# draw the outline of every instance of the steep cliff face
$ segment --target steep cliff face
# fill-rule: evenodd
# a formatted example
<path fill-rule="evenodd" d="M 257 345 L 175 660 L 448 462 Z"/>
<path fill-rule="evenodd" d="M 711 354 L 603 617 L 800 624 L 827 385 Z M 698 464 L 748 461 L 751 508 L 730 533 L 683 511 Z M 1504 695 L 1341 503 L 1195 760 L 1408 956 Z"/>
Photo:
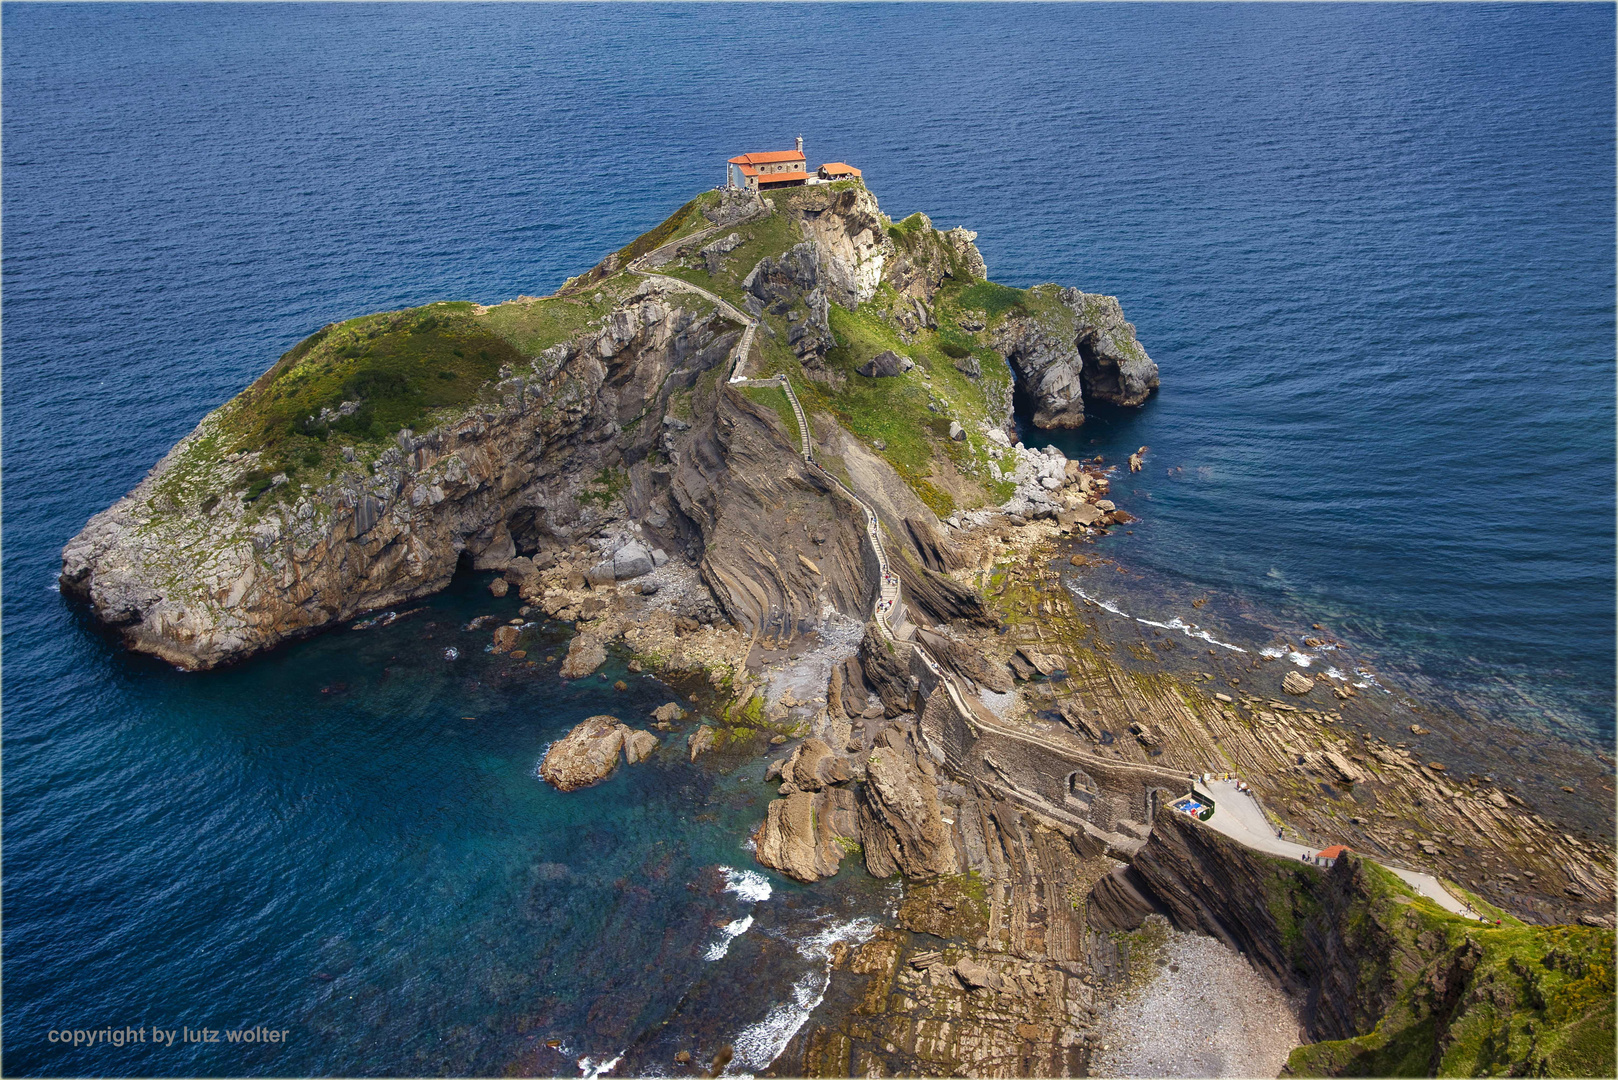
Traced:
<path fill-rule="evenodd" d="M 839 191 L 823 193 L 811 189 L 789 202 L 790 212 L 796 215 L 806 238 L 817 245 L 821 267 L 831 300 L 850 310 L 873 298 L 881 284 L 886 266 L 894 248 L 885 233 L 885 219 L 873 194 L 862 186 L 852 186 Z"/>
<path fill-rule="evenodd" d="M 1178 813 L 1163 813 L 1127 873 L 1103 880 L 1090 894 L 1091 925 L 1128 928 L 1151 910 L 1163 910 L 1179 928 L 1211 934 L 1240 949 L 1262 971 L 1290 990 L 1306 995 L 1305 1021 L 1313 1043 L 1294 1052 L 1288 1068 L 1295 1075 L 1611 1075 L 1613 1068 L 1613 931 L 1581 927 L 1485 926 L 1450 914 L 1413 893 L 1389 872 L 1351 855 L 1327 870 L 1260 855 Z"/>
<path fill-rule="evenodd" d="M 389 441 L 353 440 L 339 427 L 325 442 L 340 445 L 327 476 L 305 484 L 281 473 L 261 492 L 242 484 L 260 468 L 267 451 L 237 448 L 239 415 L 252 403 L 239 398 L 208 415 L 129 495 L 93 519 L 63 551 L 62 587 L 87 599 L 101 621 L 119 628 L 129 645 L 188 668 L 206 668 L 363 612 L 436 591 L 448 583 L 463 552 L 482 567 L 499 568 L 517 553 L 513 523 L 528 547 L 571 542 L 610 521 L 626 467 L 644 462 L 661 430 L 658 423 L 669 396 L 721 362 L 740 329 L 704 304 L 637 291 L 626 294 L 598 330 L 504 368 L 477 404 L 436 417 L 430 431 L 401 430 Z M 296 365 L 278 378 L 294 383 L 302 374 Z M 309 364 L 327 362 L 313 351 Z"/>

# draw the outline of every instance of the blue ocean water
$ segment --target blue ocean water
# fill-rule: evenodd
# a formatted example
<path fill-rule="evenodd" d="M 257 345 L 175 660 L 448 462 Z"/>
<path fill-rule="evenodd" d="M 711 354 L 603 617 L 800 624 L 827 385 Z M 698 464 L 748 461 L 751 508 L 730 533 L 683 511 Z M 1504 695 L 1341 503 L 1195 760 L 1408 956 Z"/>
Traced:
<path fill-rule="evenodd" d="M 889 212 L 973 227 L 994 277 L 1017 285 L 1053 280 L 1119 296 L 1163 373 L 1163 390 L 1141 411 L 1099 414 L 1059 445 L 1112 458 L 1148 444 L 1147 468 L 1115 489 L 1143 522 L 1108 545 L 1150 582 L 1118 598 L 1166 618 L 1195 596 L 1282 633 L 1322 620 L 1408 685 L 1552 737 L 1611 740 L 1614 654 L 1614 12 L 1597 5 L 928 6 L 63 5 L 6 5 L 4 35 L 4 1068 L 13 1074 L 576 1072 L 580 1056 L 646 1070 L 766 1020 L 817 965 L 809 940 L 882 904 L 854 873 L 810 891 L 774 879 L 769 901 L 745 901 L 719 867 L 750 865 L 740 840 L 761 812 L 763 785 L 668 758 L 563 798 L 529 775 L 544 746 L 584 714 L 656 705 L 664 691 L 642 681 L 626 696 L 506 670 L 474 642 L 444 662 L 466 618 L 495 608 L 472 579 L 385 632 L 331 634 L 225 672 L 184 677 L 112 646 L 51 589 L 61 544 L 126 490 L 184 433 L 314 327 L 345 316 L 439 299 L 544 294 L 721 178 L 724 157 L 805 137 L 809 157 L 856 163 Z M 60 1048 L 48 1029 L 116 1025 L 225 1028 L 259 1023 L 293 1030 L 286 1047 Z M 755 918 L 722 960 L 704 959 L 729 924 Z"/>

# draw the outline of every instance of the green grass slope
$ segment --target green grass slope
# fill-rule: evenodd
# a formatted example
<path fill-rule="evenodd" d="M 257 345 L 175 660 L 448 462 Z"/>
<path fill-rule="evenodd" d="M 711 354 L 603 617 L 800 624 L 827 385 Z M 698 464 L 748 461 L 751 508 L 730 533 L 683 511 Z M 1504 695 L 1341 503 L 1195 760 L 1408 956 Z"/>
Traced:
<path fill-rule="evenodd" d="M 888 284 L 855 311 L 833 304 L 828 318 L 836 341 L 825 363 L 838 385 L 810 379 L 787 343 L 790 316 L 767 311 L 761 318 L 771 332 L 757 335 L 751 373 L 788 376 L 807 411 L 824 411 L 891 464 L 936 514 L 1005 500 L 1014 486 L 995 477 L 988 467 L 988 442 L 981 430 L 985 421 L 998 427 L 1009 407 L 1013 376 L 1003 357 L 987 344 L 994 326 L 1009 313 L 1029 313 L 1034 293 L 970 278 L 953 253 L 919 213 L 885 227 L 897 257 L 936 261 L 956 276 L 946 278 L 933 302 L 937 328 L 904 333 L 896 313 L 906 301 Z M 741 307 L 747 298 L 742 282 L 762 257 L 779 256 L 805 239 L 791 211 L 798 199 L 818 198 L 845 185 L 769 192 L 778 209 L 775 215 L 734 228 L 742 242 L 713 274 L 695 253 L 660 266 L 659 272 L 692 282 Z M 909 357 L 917 367 L 898 378 L 868 378 L 855 372 L 862 363 L 887 349 Z M 991 316 L 984 331 L 970 332 L 959 327 L 959 319 L 972 310 Z M 956 363 L 974 356 L 982 375 L 968 378 Z M 950 420 L 958 421 L 969 434 L 962 443 L 949 439 Z"/>
<path fill-rule="evenodd" d="M 1361 963 L 1361 975 L 1391 980 L 1392 1000 L 1371 1032 L 1359 1037 L 1300 1046 L 1289 1057 L 1286 1074 L 1301 1076 L 1614 1076 L 1618 1066 L 1615 1050 L 1614 931 L 1573 926 L 1484 925 L 1452 915 L 1413 892 L 1392 874 L 1368 862 L 1365 866 L 1366 895 L 1346 914 L 1346 940 L 1382 941 L 1384 963 Z"/>
<path fill-rule="evenodd" d="M 249 498 L 274 500 L 339 472 L 343 447 L 352 447 L 362 462 L 373 460 L 405 428 L 427 431 L 490 394 L 503 369 L 524 363 L 556 344 L 590 332 L 642 279 L 619 268 L 642 254 L 710 227 L 702 212 L 719 198 L 706 191 L 549 298 L 524 298 L 487 308 L 467 302 L 443 302 L 349 319 L 323 328 L 291 349 L 257 381 L 225 405 L 167 474 L 164 496 L 174 504 L 202 503 L 206 510 L 231 488 Z M 1012 376 L 1003 358 L 987 344 L 1000 319 L 1048 307 L 1041 289 L 1019 290 L 972 278 L 921 214 L 885 225 L 897 259 L 942 266 L 949 273 L 934 300 L 937 328 L 902 332 L 898 312 L 908 302 L 887 285 L 856 311 L 833 305 L 829 318 L 836 342 L 827 359 L 839 386 L 810 380 L 787 343 L 788 316 L 766 312 L 752 363 L 753 373 L 786 375 L 810 411 L 826 411 L 892 465 L 935 512 L 1002 501 L 1012 488 L 991 473 L 983 423 L 1000 424 L 1009 408 Z M 742 307 L 747 296 L 740 282 L 764 256 L 778 256 L 804 240 L 793 212 L 794 200 L 850 184 L 772 192 L 778 211 L 734 229 L 743 240 L 712 276 L 694 251 L 659 268 L 659 272 L 691 281 Z M 917 367 L 899 378 L 869 379 L 854 369 L 888 348 L 912 358 Z M 223 457 L 257 452 L 251 470 L 213 468 Z M 973 333 L 958 326 L 963 314 L 986 317 L 987 329 Z M 951 419 L 968 430 L 965 442 L 948 438 Z M 982 375 L 971 379 L 957 368 L 975 362 Z M 284 473 L 294 482 L 274 488 L 271 478 Z"/>

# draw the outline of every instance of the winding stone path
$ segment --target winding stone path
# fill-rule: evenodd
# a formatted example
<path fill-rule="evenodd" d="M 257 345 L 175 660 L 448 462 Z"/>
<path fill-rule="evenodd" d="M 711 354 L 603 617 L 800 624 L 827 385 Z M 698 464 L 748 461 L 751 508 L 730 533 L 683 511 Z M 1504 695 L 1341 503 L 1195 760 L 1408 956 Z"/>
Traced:
<path fill-rule="evenodd" d="M 732 355 L 730 385 L 780 386 L 788 397 L 799 431 L 800 453 L 806 464 L 864 510 L 867 534 L 879 567 L 880 584 L 871 619 L 887 640 L 908 640 L 918 658 L 944 689 L 955 709 L 968 723 L 1010 737 L 1037 743 L 1036 737 L 1017 732 L 989 715 L 986 706 L 974 708 L 951 674 L 942 668 L 919 641 L 900 636 L 909 626 L 902 607 L 900 580 L 893 574 L 881 538 L 881 524 L 873 508 L 836 477 L 825 471 L 815 459 L 807 417 L 789 379 L 780 375 L 756 380 L 745 375 L 745 366 L 759 322 L 710 291 L 685 280 L 641 269 L 638 260 L 628 268 L 670 290 L 694 293 L 710 300 L 729 317 L 745 326 Z M 1204 824 L 1256 851 L 1300 861 L 1315 858 L 1315 849 L 1272 836 L 1269 822 L 1255 798 L 1239 790 L 1236 780 L 1200 780 L 1192 785 L 1213 800 L 1216 811 Z M 1481 920 L 1482 916 L 1453 895 L 1433 875 L 1392 866 L 1387 867 L 1419 893 L 1456 915 Z M 1184 774 L 1145 765 L 1159 780 L 1189 780 Z M 1094 763 L 1116 768 L 1119 763 L 1097 757 Z M 1076 754 L 1081 760 L 1091 755 Z"/>
<path fill-rule="evenodd" d="M 1275 836 L 1268 820 L 1255 798 L 1240 790 L 1236 780 L 1214 780 L 1196 782 L 1194 788 L 1213 800 L 1215 812 L 1204 824 L 1252 849 L 1289 859 L 1302 861 L 1315 858 L 1316 850 Z M 1407 883 L 1419 894 L 1433 901 L 1452 913 L 1474 919 L 1482 919 L 1481 915 L 1451 893 L 1432 875 L 1380 863 Z"/>

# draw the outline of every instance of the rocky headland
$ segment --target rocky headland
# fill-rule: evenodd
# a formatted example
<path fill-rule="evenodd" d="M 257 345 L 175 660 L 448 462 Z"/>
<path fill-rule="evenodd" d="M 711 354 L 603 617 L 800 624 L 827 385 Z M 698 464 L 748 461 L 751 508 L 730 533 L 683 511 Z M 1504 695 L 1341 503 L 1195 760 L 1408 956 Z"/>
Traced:
<path fill-rule="evenodd" d="M 858 181 L 772 192 L 710 191 L 552 295 L 497 304 L 443 303 L 333 323 L 294 347 L 247 390 L 208 415 L 123 499 L 65 546 L 60 584 L 130 647 L 192 670 L 214 667 L 443 589 L 459 569 L 489 572 L 494 594 L 519 593 L 523 616 L 491 630 L 491 649 L 527 667 L 535 619 L 574 624 L 558 676 L 591 677 L 615 648 L 690 694 L 648 718 L 666 740 L 605 715 L 587 719 L 548 751 L 539 774 L 564 792 L 601 781 L 670 743 L 658 764 L 684 768 L 708 755 L 765 755 L 776 795 L 752 837 L 759 863 L 806 882 L 832 876 L 849 862 L 906 884 L 896 919 L 861 946 L 835 949 L 826 1001 L 777 1059 L 775 1073 L 812 1075 L 1082 1075 L 1092 1066 L 1109 1001 L 1142 975 L 1142 935 L 1159 921 L 1219 939 L 1301 1007 L 1306 1043 L 1287 1062 L 1294 1073 L 1611 1070 L 1612 828 L 1540 814 L 1532 793 L 1425 758 L 1372 698 L 1256 658 L 1215 657 L 1112 621 L 1065 586 L 1093 536 L 1136 519 L 1109 499 L 1113 464 L 1071 461 L 1015 440 L 1013 387 L 1040 428 L 1080 426 L 1086 402 L 1140 406 L 1159 378 L 1117 299 L 1052 284 L 1017 290 L 990 281 L 972 232 L 887 216 Z M 1168 807 L 1202 772 L 1237 773 L 1257 791 L 1266 819 L 1299 843 L 1350 845 L 1331 865 L 1293 864 L 1242 845 Z M 1435 872 L 1464 916 L 1414 891 L 1382 865 Z M 1564 771 L 1600 774 L 1603 763 L 1568 758 Z"/>

